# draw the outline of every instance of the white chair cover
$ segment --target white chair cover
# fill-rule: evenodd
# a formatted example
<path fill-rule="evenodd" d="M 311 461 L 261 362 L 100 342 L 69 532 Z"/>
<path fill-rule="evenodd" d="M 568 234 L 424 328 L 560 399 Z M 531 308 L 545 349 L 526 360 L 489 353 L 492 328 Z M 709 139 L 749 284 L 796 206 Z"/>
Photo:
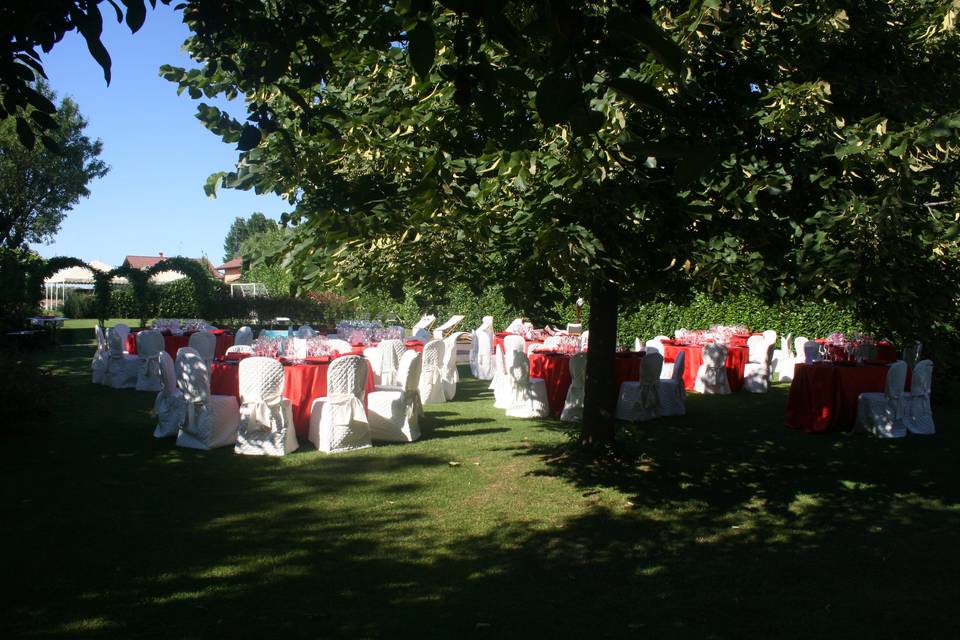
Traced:
<path fill-rule="evenodd" d="M 585 391 L 585 374 L 587 353 L 579 353 L 570 357 L 569 368 L 571 379 L 571 383 L 566 396 L 564 406 L 561 415 L 561 420 L 571 422 L 582 420 Z"/>
<path fill-rule="evenodd" d="M 521 418 L 546 417 L 550 412 L 546 385 L 543 379 L 529 377 L 529 361 L 524 351 L 507 350 L 505 363 L 509 382 L 509 406 L 506 411 L 506 416 Z"/>
<path fill-rule="evenodd" d="M 337 338 L 331 339 L 328 338 L 326 342 L 329 348 L 337 352 L 338 354 L 351 355 L 353 351 L 352 346 L 345 340 Z"/>
<path fill-rule="evenodd" d="M 196 350 L 205 361 L 209 364 L 214 357 L 216 349 L 216 336 L 212 333 L 205 331 L 197 331 L 190 336 L 188 342 L 188 346 Z"/>
<path fill-rule="evenodd" d="M 645 350 L 645 342 L 639 337 L 635 337 L 633 349 L 634 352 L 640 352 Z"/>
<path fill-rule="evenodd" d="M 412 350 L 405 352 L 400 362 L 398 377 L 400 384 L 392 388 L 379 388 L 367 395 L 368 415 L 372 440 L 409 442 L 420 439 L 419 416 L 423 414 L 418 387 L 421 371 L 422 355 Z"/>
<path fill-rule="evenodd" d="M 905 406 L 904 417 L 907 428 L 910 432 L 916 434 L 931 435 L 936 432 L 930 402 L 930 394 L 932 382 L 933 361 L 926 359 L 917 363 L 914 368 L 911 379 L 911 392 L 903 394 Z"/>
<path fill-rule="evenodd" d="M 589 330 L 582 332 L 580 339 L 580 346 L 581 350 L 587 350 L 589 346 Z"/>
<path fill-rule="evenodd" d="M 107 330 L 108 357 L 103 380 L 105 384 L 114 388 L 136 388 L 140 365 L 140 358 L 136 355 L 124 354 L 123 349 L 124 339 L 121 332 L 116 331 L 114 327 Z"/>
<path fill-rule="evenodd" d="M 406 349 L 402 340 L 396 339 L 389 339 L 381 341 L 378 345 L 379 353 L 379 369 L 374 370 L 378 374 L 376 384 L 383 385 L 394 385 L 398 384 L 397 374 L 398 374 L 400 361 Z"/>
<path fill-rule="evenodd" d="M 803 344 L 804 362 L 807 364 L 811 364 L 822 361 L 821 345 L 815 341 L 809 340 L 805 340 Z"/>
<path fill-rule="evenodd" d="M 441 373 L 444 397 L 448 401 L 453 400 L 456 394 L 457 386 L 459 379 L 457 363 L 457 342 L 459 338 L 464 332 L 454 332 L 443 340 L 444 344 L 444 349 L 443 364 Z"/>
<path fill-rule="evenodd" d="M 379 346 L 367 347 L 363 349 L 363 356 L 366 361 L 369 368 L 373 375 L 375 385 L 383 384 L 381 375 L 382 361 L 382 352 Z M 393 351 L 390 347 L 389 354 L 392 359 Z"/>
<path fill-rule="evenodd" d="M 225 353 L 228 354 L 237 353 L 254 354 L 255 352 L 252 346 L 246 345 L 237 345 L 235 344 L 227 349 Z"/>
<path fill-rule="evenodd" d="M 515 352 L 525 352 L 525 340 L 522 336 L 516 335 L 509 335 L 504 337 L 504 352 L 514 351 Z"/>
<path fill-rule="evenodd" d="M 685 352 L 680 350 L 673 365 L 672 377 L 668 379 L 661 378 L 659 385 L 660 416 L 685 415 L 685 390 L 683 378 L 685 370 Z"/>
<path fill-rule="evenodd" d="M 445 343 L 440 340 L 431 340 L 424 346 L 422 354 L 422 368 L 418 386 L 420 395 L 422 405 L 445 403 L 446 399 L 444 394 L 442 369 L 445 355 Z"/>
<path fill-rule="evenodd" d="M 509 409 L 511 406 L 511 380 L 507 372 L 506 361 L 506 357 L 504 352 L 498 344 L 493 359 L 494 376 L 489 387 L 494 391 L 494 407 L 501 409 Z"/>
<path fill-rule="evenodd" d="M 808 340 L 805 336 L 799 336 L 794 339 L 794 348 L 793 352 L 795 358 L 794 363 L 805 363 L 805 345 Z"/>
<path fill-rule="evenodd" d="M 92 375 L 92 382 L 95 384 L 103 384 L 108 366 L 108 362 L 110 355 L 106 337 L 100 324 L 98 323 L 94 326 L 97 346 L 91 365 Z"/>
<path fill-rule="evenodd" d="M 234 448 L 235 453 L 245 455 L 283 456 L 297 449 L 298 444 L 294 427 L 290 400 L 282 397 L 285 381 L 283 367 L 277 359 L 262 357 L 249 357 L 239 363 L 239 390 L 240 394 L 239 429 Z"/>
<path fill-rule="evenodd" d="M 166 351 L 162 351 L 157 355 L 160 367 L 162 388 L 156 397 L 152 414 L 157 417 L 158 422 L 153 435 L 157 438 L 173 437 L 178 435 L 179 430 L 186 418 L 186 403 L 182 394 L 177 386 L 173 360 Z"/>
<path fill-rule="evenodd" d="M 253 339 L 254 338 L 252 329 L 248 326 L 242 326 L 236 333 L 234 339 L 234 346 L 245 345 L 252 345 Z"/>
<path fill-rule="evenodd" d="M 158 354 L 164 351 L 164 339 L 162 334 L 155 330 L 140 331 L 136 336 L 137 348 L 137 355 L 139 362 L 136 390 L 158 392 L 162 388 L 161 373 Z"/>
<path fill-rule="evenodd" d="M 327 395 L 314 400 L 311 410 L 309 438 L 319 450 L 328 453 L 338 453 L 372 446 L 371 431 L 363 401 L 367 375 L 367 362 L 362 356 L 341 356 L 333 361 L 328 370 L 327 381 Z"/>
<path fill-rule="evenodd" d="M 780 349 L 774 351 L 771 362 L 771 366 L 774 374 L 779 381 L 790 381 L 793 377 L 794 365 L 795 357 L 791 347 L 792 343 L 792 334 L 788 334 L 786 337 L 781 336 Z"/>
<path fill-rule="evenodd" d="M 855 430 L 864 431 L 882 437 L 893 438 L 906 436 L 906 429 L 904 417 L 904 387 L 906 379 L 907 366 L 904 361 L 899 360 L 889 366 L 884 393 L 875 392 L 861 393 L 858 400 Z"/>
<path fill-rule="evenodd" d="M 176 446 L 205 450 L 235 444 L 240 418 L 238 400 L 233 396 L 209 395 L 210 373 L 209 365 L 193 347 L 185 347 L 178 351 L 176 362 L 177 378 L 186 406 L 186 416 L 177 436 Z"/>
<path fill-rule="evenodd" d="M 762 332 L 762 336 L 765 342 L 769 345 L 775 345 L 778 334 L 775 330 L 766 330 Z"/>
<path fill-rule="evenodd" d="M 700 393 L 709 394 L 730 394 L 731 390 L 725 366 L 728 351 L 726 346 L 721 344 L 708 344 L 703 347 L 703 361 L 697 373 L 695 384 L 695 390 Z"/>
<path fill-rule="evenodd" d="M 505 328 L 505 332 L 510 333 L 515 333 L 521 330 L 523 326 L 523 322 L 522 318 L 517 317 Z"/>
<path fill-rule="evenodd" d="M 766 335 L 753 335 L 748 339 L 747 344 L 749 351 L 749 359 L 744 370 L 744 389 L 753 393 L 766 393 L 769 389 L 769 380 L 770 372 L 769 357 L 774 343 L 768 341 Z"/>
<path fill-rule="evenodd" d="M 616 413 L 616 418 L 631 421 L 645 421 L 653 419 L 660 415 L 660 374 L 663 363 L 663 356 L 658 352 L 650 349 L 643 357 L 641 364 L 639 381 L 628 381 L 621 384 L 619 392 Z"/>
<path fill-rule="evenodd" d="M 126 345 L 127 339 L 130 333 L 130 327 L 124 323 L 117 323 L 113 328 L 114 331 L 120 335 L 122 350 L 123 354 L 128 352 Z"/>
<path fill-rule="evenodd" d="M 475 362 L 471 359 L 471 370 L 475 377 L 482 380 L 492 380 L 495 374 L 494 363 L 492 354 L 493 348 L 493 342 L 490 333 L 481 327 L 472 334 L 476 341 Z M 472 347 L 471 352 L 471 358 L 474 358 L 474 352 Z"/>

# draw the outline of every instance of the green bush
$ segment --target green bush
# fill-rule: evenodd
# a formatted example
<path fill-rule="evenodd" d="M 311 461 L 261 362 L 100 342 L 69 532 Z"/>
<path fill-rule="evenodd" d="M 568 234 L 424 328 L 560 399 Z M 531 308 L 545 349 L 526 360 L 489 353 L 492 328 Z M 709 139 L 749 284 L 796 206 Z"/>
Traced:
<path fill-rule="evenodd" d="M 69 318 L 76 319 L 95 318 L 95 299 L 92 292 L 74 289 L 69 289 L 66 293 L 63 308 L 63 315 Z"/>

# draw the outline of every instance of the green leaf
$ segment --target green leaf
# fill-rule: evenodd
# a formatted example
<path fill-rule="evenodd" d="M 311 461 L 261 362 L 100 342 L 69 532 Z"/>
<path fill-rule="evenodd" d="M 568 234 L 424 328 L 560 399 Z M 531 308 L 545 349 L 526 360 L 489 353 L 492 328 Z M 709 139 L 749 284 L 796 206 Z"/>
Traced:
<path fill-rule="evenodd" d="M 668 69 L 679 76 L 682 72 L 683 58 L 683 53 L 679 46 L 652 20 L 645 16 L 636 16 L 627 14 L 621 11 L 611 11 L 608 17 L 608 23 L 610 30 L 631 41 L 637 41 L 650 51 L 657 60 Z"/>
<path fill-rule="evenodd" d="M 654 87 L 646 83 L 629 78 L 616 78 L 608 82 L 608 85 L 619 94 L 638 105 L 646 106 L 662 113 L 666 113 L 670 106 L 668 102 L 660 92 Z"/>
<path fill-rule="evenodd" d="M 541 82 L 537 90 L 535 101 L 537 111 L 544 125 L 548 126 L 565 122 L 571 109 L 582 100 L 581 87 L 578 81 L 572 78 L 568 78 L 560 73 L 555 73 L 545 77 Z"/>
<path fill-rule="evenodd" d="M 212 199 L 216 199 L 216 192 L 218 187 L 221 183 L 222 179 L 227 175 L 226 172 L 216 172 L 208 177 L 204 185 L 204 191 L 207 196 Z"/>
<path fill-rule="evenodd" d="M 62 150 L 61 146 L 54 140 L 46 134 L 40 135 L 40 140 L 44 147 L 50 152 L 56 154 L 60 154 Z"/>
<path fill-rule="evenodd" d="M 35 142 L 35 136 L 27 120 L 22 117 L 16 117 L 16 128 L 18 137 L 21 144 L 28 149 L 33 149 Z"/>
<path fill-rule="evenodd" d="M 591 135 L 599 130 L 602 126 L 605 120 L 604 114 L 591 109 L 586 109 L 578 106 L 571 110 L 569 114 L 569 119 L 574 135 L 580 137 Z"/>
<path fill-rule="evenodd" d="M 432 22 L 422 20 L 417 23 L 416 27 L 408 32 L 409 39 L 408 52 L 411 64 L 417 74 L 422 80 L 426 79 L 433 65 L 436 52 L 436 44 Z"/>
<path fill-rule="evenodd" d="M 126 22 L 132 33 L 136 33 L 142 26 L 146 17 L 146 9 L 143 0 L 121 0 L 127 9 Z"/>
<path fill-rule="evenodd" d="M 247 151 L 259 145 L 261 141 L 262 135 L 259 129 L 251 125 L 245 124 L 242 129 L 236 149 L 240 151 Z"/>

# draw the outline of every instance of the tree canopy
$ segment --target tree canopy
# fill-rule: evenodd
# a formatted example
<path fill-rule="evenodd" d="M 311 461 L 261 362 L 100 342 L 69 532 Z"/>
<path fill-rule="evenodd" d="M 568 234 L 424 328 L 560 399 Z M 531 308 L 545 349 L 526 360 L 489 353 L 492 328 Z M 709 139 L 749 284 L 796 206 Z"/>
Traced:
<path fill-rule="evenodd" d="M 65 98 L 61 103 L 54 118 L 56 126 L 45 133 L 56 143 L 56 152 L 39 145 L 29 150 L 18 142 L 15 122 L 10 119 L 0 121 L 0 246 L 11 250 L 25 247 L 29 243 L 39 243 L 50 239 L 58 230 L 66 214 L 81 198 L 89 195 L 88 183 L 108 173 L 108 167 L 99 157 L 102 147 L 100 140 L 91 140 L 83 133 L 87 123 L 72 100 Z M 53 103 L 55 95 L 42 83 L 35 89 Z"/>
<path fill-rule="evenodd" d="M 568 286 L 591 293 L 591 334 L 584 430 L 604 441 L 611 437 L 613 353 L 618 305 L 698 286 L 719 292 L 748 288 L 770 296 L 835 296 L 873 314 L 876 322 L 918 323 L 956 303 L 957 144 L 960 85 L 954 79 L 958 53 L 954 3 L 930 0 L 777 2 L 663 1 L 652 7 L 643 1 L 543 2 L 400 1 L 395 3 L 330 1 L 309 6 L 239 2 L 221 8 L 196 0 L 185 2 L 185 20 L 195 34 L 186 45 L 202 70 L 165 67 L 160 72 L 195 97 L 244 95 L 249 118 L 243 123 L 203 102 L 197 110 L 201 122 L 240 151 L 236 170 L 211 175 L 208 192 L 224 187 L 279 193 L 296 206 L 287 220 L 294 230 L 282 251 L 300 286 L 333 282 L 364 287 L 441 277 L 508 282 L 516 295 L 539 295 Z M 882 310 L 928 293 L 902 274 L 922 272 L 934 305 L 890 318 Z"/>
<path fill-rule="evenodd" d="M 241 257 L 241 246 L 249 237 L 277 228 L 277 222 L 268 218 L 262 212 L 256 212 L 246 219 L 237 216 L 229 228 L 224 241 L 224 261 L 228 261 L 234 258 Z"/>

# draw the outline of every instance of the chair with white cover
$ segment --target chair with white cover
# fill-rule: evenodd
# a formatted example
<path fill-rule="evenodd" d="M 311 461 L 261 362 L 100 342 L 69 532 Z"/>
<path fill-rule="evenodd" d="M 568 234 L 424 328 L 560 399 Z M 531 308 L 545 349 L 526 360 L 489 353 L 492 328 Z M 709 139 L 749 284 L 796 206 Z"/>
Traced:
<path fill-rule="evenodd" d="M 640 352 L 645 350 L 645 341 L 639 337 L 635 337 L 633 349 L 634 352 Z"/>
<path fill-rule="evenodd" d="M 178 435 L 179 430 L 186 418 L 186 403 L 182 394 L 177 385 L 177 380 L 173 360 L 166 351 L 161 351 L 158 356 L 161 373 L 161 379 L 162 387 L 156 397 L 152 414 L 157 417 L 157 425 L 153 435 L 157 438 L 173 437 Z"/>
<path fill-rule="evenodd" d="M 124 388 L 136 388 L 140 365 L 139 356 L 123 353 L 123 340 L 120 333 L 111 328 L 107 332 L 108 356 L 103 381 L 108 386 L 119 389 Z"/>
<path fill-rule="evenodd" d="M 156 392 L 161 390 L 161 373 L 158 354 L 164 351 L 164 339 L 162 334 L 155 330 L 140 331 L 136 336 L 137 354 L 139 361 L 136 389 L 140 391 L 149 391 Z"/>
<path fill-rule="evenodd" d="M 486 316 L 482 325 L 472 333 L 471 358 L 470 364 L 472 373 L 475 378 L 486 380 L 492 380 L 494 373 L 492 354 L 493 349 L 492 316 Z"/>
<path fill-rule="evenodd" d="M 589 330 L 582 332 L 580 339 L 580 346 L 581 350 L 587 350 L 589 347 Z"/>
<path fill-rule="evenodd" d="M 117 323 L 112 329 L 119 334 L 121 338 L 122 350 L 124 353 L 128 353 L 127 346 L 127 339 L 131 331 L 128 325 L 124 323 Z"/>
<path fill-rule="evenodd" d="M 421 373 L 418 385 L 422 405 L 445 403 L 446 399 L 444 394 L 442 369 L 445 351 L 445 343 L 440 340 L 431 340 L 423 347 Z"/>
<path fill-rule="evenodd" d="M 285 381 L 283 367 L 277 359 L 264 357 L 249 357 L 239 363 L 239 390 L 240 394 L 239 429 L 233 452 L 244 455 L 282 456 L 297 450 L 298 444 L 293 419 L 291 401 L 283 397 Z"/>
<path fill-rule="evenodd" d="M 361 356 L 345 356 L 334 359 L 328 370 L 327 381 L 327 395 L 314 400 L 311 409 L 308 438 L 314 443 L 318 450 L 328 453 L 336 453 L 372 446 L 371 431 L 363 401 L 367 375 L 367 361 Z"/>
<path fill-rule="evenodd" d="M 727 346 L 720 344 L 708 344 L 703 346 L 703 362 L 697 372 L 695 383 L 695 389 L 698 393 L 709 394 L 730 394 L 731 391 L 725 365 L 728 353 Z"/>
<path fill-rule="evenodd" d="M 444 345 L 444 352 L 441 370 L 442 384 L 443 392 L 446 400 L 450 401 L 454 399 L 459 379 L 457 364 L 457 341 L 464 332 L 455 332 L 443 339 Z"/>
<path fill-rule="evenodd" d="M 234 345 L 252 345 L 253 339 L 253 330 L 248 326 L 242 326 L 237 331 L 234 338 Z"/>
<path fill-rule="evenodd" d="M 331 339 L 327 338 L 326 342 L 327 346 L 332 350 L 338 353 L 338 354 L 351 355 L 353 352 L 352 346 L 345 340 L 337 338 Z"/>
<path fill-rule="evenodd" d="M 225 353 L 228 355 L 234 353 L 250 354 L 254 354 L 255 352 L 252 346 L 248 345 L 237 345 L 235 344 L 227 349 Z"/>
<path fill-rule="evenodd" d="M 510 333 L 516 333 L 521 330 L 523 326 L 523 322 L 522 318 L 518 317 L 513 320 L 505 329 L 505 332 Z"/>
<path fill-rule="evenodd" d="M 806 363 L 805 345 L 809 340 L 803 336 L 797 336 L 794 340 L 794 347 L 793 351 L 794 355 L 794 363 Z"/>
<path fill-rule="evenodd" d="M 936 432 L 930 402 L 930 394 L 932 382 L 933 361 L 926 359 L 919 362 L 914 366 L 911 379 L 911 391 L 904 394 L 903 400 L 904 404 L 904 418 L 906 426 L 910 433 L 916 434 L 931 435 Z"/>
<path fill-rule="evenodd" d="M 822 361 L 823 357 L 821 345 L 815 341 L 811 340 L 806 340 L 803 345 L 804 360 L 805 364 L 811 364 Z"/>
<path fill-rule="evenodd" d="M 188 346 L 196 350 L 205 361 L 209 364 L 215 356 L 216 346 L 216 335 L 206 331 L 197 331 L 190 336 L 188 342 Z"/>
<path fill-rule="evenodd" d="M 908 365 L 900 359 L 889 366 L 884 392 L 869 392 L 860 394 L 858 400 L 855 430 L 868 432 L 881 437 L 892 438 L 903 437 L 907 434 L 904 417 L 904 389 Z"/>
<path fill-rule="evenodd" d="M 399 385 L 379 387 L 367 395 L 368 417 L 372 440 L 380 441 L 411 442 L 420 438 L 419 417 L 423 412 L 418 387 L 421 371 L 422 354 L 411 350 L 404 353 L 399 365 L 398 378 Z"/>
<path fill-rule="evenodd" d="M 310 325 L 303 325 L 297 330 L 296 335 L 297 338 L 306 339 L 314 337 L 318 334 Z"/>
<path fill-rule="evenodd" d="M 374 384 L 382 384 L 381 378 L 382 356 L 382 352 L 378 345 L 364 348 L 362 354 L 373 376 Z M 392 356 L 392 347 L 389 354 Z"/>
<path fill-rule="evenodd" d="M 495 334 L 494 325 L 494 318 L 491 314 L 486 316 L 483 316 L 481 325 L 477 329 L 477 331 L 485 331 L 493 338 Z"/>
<path fill-rule="evenodd" d="M 778 334 L 775 330 L 770 329 L 762 332 L 762 336 L 766 342 L 770 345 L 775 345 Z"/>
<path fill-rule="evenodd" d="M 792 341 L 792 333 L 785 336 L 781 336 L 780 341 L 780 348 L 774 351 L 771 361 L 771 369 L 779 381 L 789 381 L 793 379 L 794 361 L 795 357 L 791 349 Z"/>
<path fill-rule="evenodd" d="M 492 367 L 494 372 L 489 388 L 494 391 L 494 408 L 507 409 L 510 407 L 510 391 L 511 385 L 509 376 L 506 367 L 506 357 L 504 352 L 500 345 L 496 345 L 496 350 L 493 356 L 493 363 Z"/>
<path fill-rule="evenodd" d="M 177 378 L 186 406 L 186 416 L 177 436 L 176 445 L 184 447 L 205 450 L 234 444 L 237 440 L 237 436 L 240 419 L 239 406 L 236 397 L 229 395 L 210 395 L 210 368 L 206 360 L 193 347 L 185 347 L 178 350 L 176 361 Z"/>
<path fill-rule="evenodd" d="M 903 359 L 907 364 L 908 367 L 914 367 L 917 363 L 920 357 L 922 350 L 922 343 L 918 341 L 913 341 L 904 345 L 903 350 Z"/>
<path fill-rule="evenodd" d="M 433 330 L 433 338 L 443 340 L 461 323 L 465 316 L 461 315 L 454 315 L 441 325 Z"/>
<path fill-rule="evenodd" d="M 406 349 L 402 340 L 396 339 L 388 339 L 380 342 L 377 346 L 378 354 L 375 359 L 367 359 L 374 367 L 374 374 L 375 384 L 380 385 L 397 385 L 397 375 L 399 368 L 399 363 Z M 367 353 L 364 349 L 365 358 Z"/>
<path fill-rule="evenodd" d="M 644 343 L 644 350 L 649 351 L 650 349 L 654 349 L 665 359 L 665 348 L 662 342 L 664 340 L 669 340 L 669 337 L 664 335 L 658 335 Z M 674 365 L 673 363 L 663 362 L 660 374 L 661 379 L 668 379 L 672 378 Z M 638 348 L 637 351 L 642 350 Z"/>
<path fill-rule="evenodd" d="M 770 365 L 770 354 L 774 343 L 769 343 L 764 335 L 752 335 L 747 341 L 749 352 L 748 361 L 744 369 L 744 389 L 753 393 L 766 393 L 769 389 Z"/>
<path fill-rule="evenodd" d="M 569 361 L 569 368 L 571 379 L 571 383 L 568 389 L 560 419 L 569 422 L 577 422 L 582 420 L 585 391 L 585 374 L 587 353 L 579 353 L 572 356 Z"/>
<path fill-rule="evenodd" d="M 94 326 L 97 348 L 91 363 L 92 377 L 92 383 L 103 385 L 110 355 L 106 336 L 100 324 L 98 323 Z"/>
<path fill-rule="evenodd" d="M 660 399 L 659 395 L 660 375 L 664 357 L 656 351 L 647 351 L 642 360 L 640 368 L 640 377 L 638 381 L 627 381 L 622 383 L 619 390 L 616 411 L 616 418 L 633 422 L 650 420 L 660 416 Z"/>
<path fill-rule="evenodd" d="M 686 396 L 683 378 L 685 370 L 685 351 L 680 351 L 677 355 L 673 368 L 672 377 L 668 379 L 664 379 L 661 374 L 658 391 L 660 404 L 660 416 L 685 415 L 685 400 Z"/>
<path fill-rule="evenodd" d="M 542 378 L 529 378 L 529 361 L 524 351 L 510 350 L 506 351 L 505 364 L 510 384 L 508 402 L 509 406 L 506 410 L 507 417 L 527 418 L 544 417 L 549 416 L 550 412 L 546 383 Z"/>

